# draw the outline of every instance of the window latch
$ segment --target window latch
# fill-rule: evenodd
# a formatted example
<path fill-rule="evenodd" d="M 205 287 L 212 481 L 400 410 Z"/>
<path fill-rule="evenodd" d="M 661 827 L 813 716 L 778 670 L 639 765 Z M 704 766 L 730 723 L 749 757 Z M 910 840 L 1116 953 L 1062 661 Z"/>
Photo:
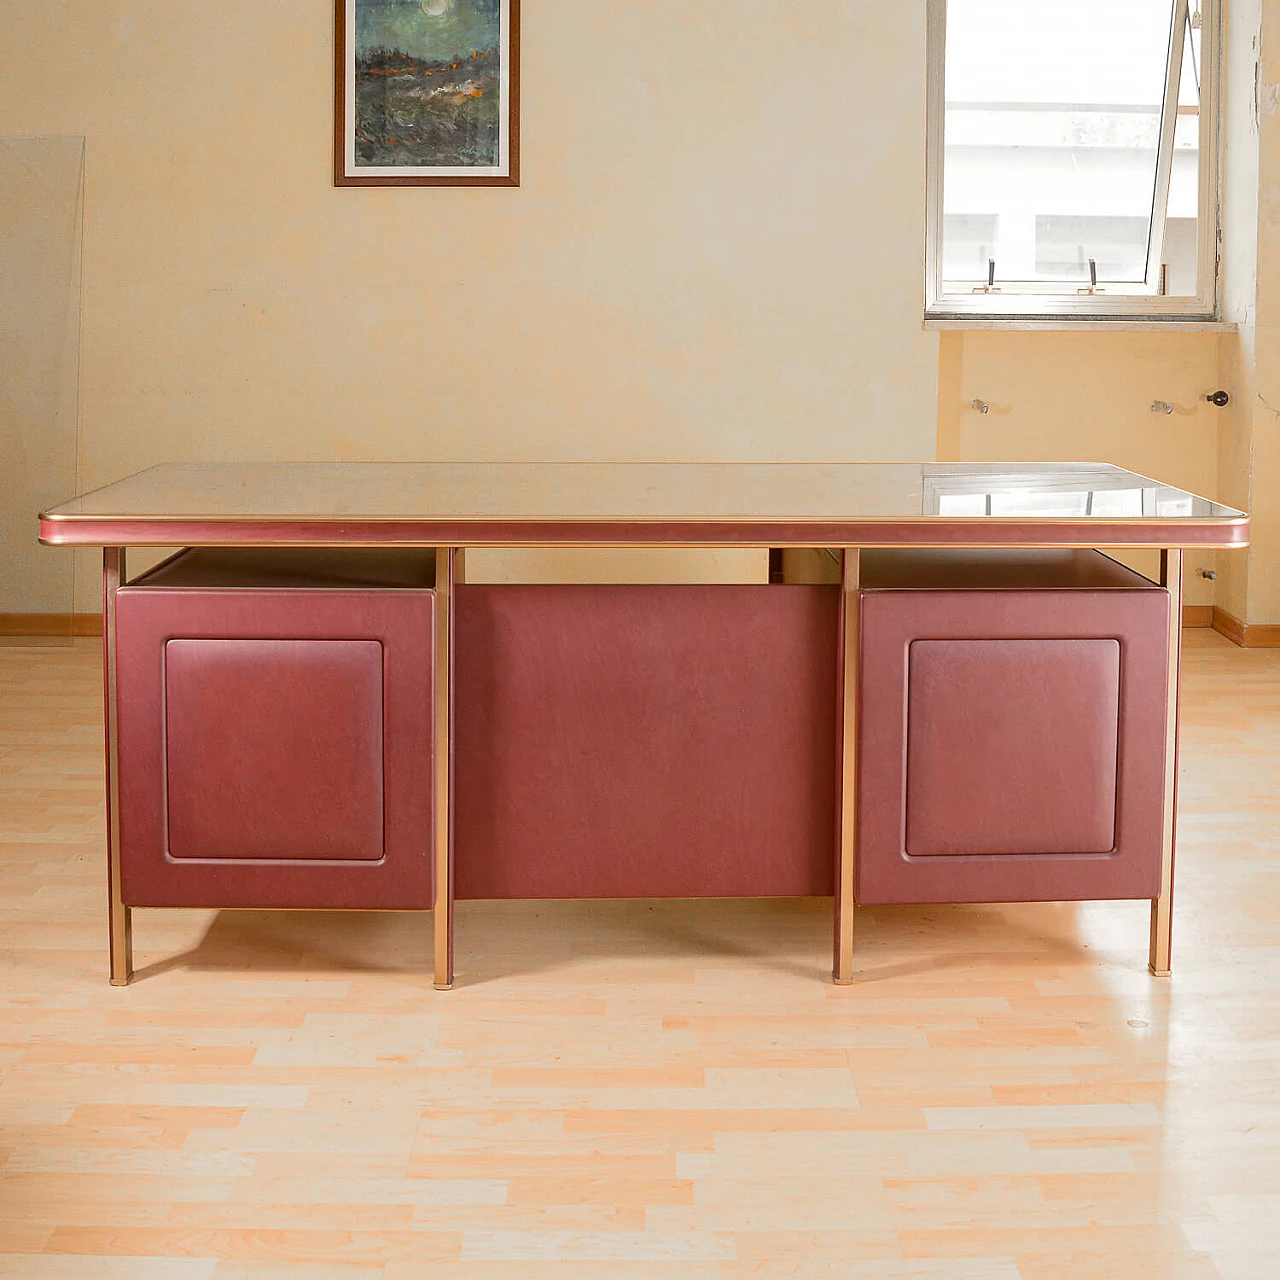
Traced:
<path fill-rule="evenodd" d="M 975 287 L 971 292 L 976 293 L 989 294 L 1002 292 L 1002 290 L 994 284 L 995 274 L 995 262 L 994 258 L 988 258 L 987 281 L 985 286 Z"/>
<path fill-rule="evenodd" d="M 1099 288 L 1097 284 L 1097 272 L 1096 259 L 1089 257 L 1088 262 L 1089 267 L 1090 283 L 1088 287 L 1078 289 L 1077 293 L 1081 295 L 1091 295 L 1105 293 L 1105 288 Z"/>

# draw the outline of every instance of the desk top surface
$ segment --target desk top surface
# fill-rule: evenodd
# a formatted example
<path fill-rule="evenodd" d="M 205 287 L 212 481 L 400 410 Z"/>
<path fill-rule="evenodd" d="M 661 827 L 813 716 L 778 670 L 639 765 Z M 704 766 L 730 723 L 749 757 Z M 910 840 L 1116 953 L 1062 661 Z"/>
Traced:
<path fill-rule="evenodd" d="M 440 545 L 645 545 L 861 545 L 930 544 L 1139 546 L 1245 545 L 1249 518 L 1240 511 L 1108 464 L 530 463 L 297 463 L 171 463 L 154 467 L 52 508 L 40 516 L 41 541 L 67 545 L 214 545 L 280 543 L 424 543 Z"/>

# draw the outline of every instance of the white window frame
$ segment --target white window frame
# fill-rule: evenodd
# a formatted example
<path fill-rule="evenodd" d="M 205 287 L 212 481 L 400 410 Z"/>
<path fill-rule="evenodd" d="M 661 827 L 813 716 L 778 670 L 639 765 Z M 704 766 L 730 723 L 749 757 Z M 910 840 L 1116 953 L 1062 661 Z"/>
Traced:
<path fill-rule="evenodd" d="M 1219 174 L 1222 0 L 1201 0 L 1201 75 L 1199 119 L 1199 160 L 1197 290 L 1196 296 L 1161 296 L 1152 285 L 1149 292 L 1078 294 L 1037 289 L 1036 283 L 997 282 L 1001 293 L 973 292 L 982 282 L 956 282 L 948 291 L 942 278 L 943 181 L 945 148 L 945 70 L 946 0 L 927 0 L 927 48 L 928 64 L 925 291 L 925 321 L 998 321 L 1215 320 L 1218 315 L 1221 227 Z M 1158 271 L 1165 221 L 1184 38 L 1171 41 L 1156 174 L 1156 185 L 1148 265 L 1148 281 Z M 1189 0 L 1177 0 L 1171 26 L 1183 36 Z"/>

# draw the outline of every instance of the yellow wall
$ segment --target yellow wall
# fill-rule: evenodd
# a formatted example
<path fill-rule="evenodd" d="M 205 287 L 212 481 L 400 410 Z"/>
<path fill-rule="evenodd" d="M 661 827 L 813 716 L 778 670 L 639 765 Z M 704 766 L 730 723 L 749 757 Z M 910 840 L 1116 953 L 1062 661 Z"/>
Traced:
<path fill-rule="evenodd" d="M 1216 496 L 1229 505 L 1253 512 L 1252 470 L 1253 407 L 1256 400 L 1252 329 L 1246 328 L 1239 332 L 1222 335 L 1219 347 L 1224 386 L 1231 388 L 1233 401 L 1224 417 L 1219 442 Z M 1244 553 L 1218 555 L 1218 574 L 1213 603 L 1240 622 L 1249 621 L 1248 592 L 1250 561 L 1257 553 L 1257 530 L 1251 529 L 1254 546 Z"/>
<path fill-rule="evenodd" d="M 1216 496 L 1219 440 L 1234 408 L 1218 409 L 1201 398 L 1220 386 L 1220 335 L 1213 333 L 972 331 L 944 333 L 941 347 L 939 387 L 939 457 L 948 461 L 1100 461 L 1116 464 L 1210 497 Z M 1216 568 L 1215 553 L 1196 552 L 1186 558 L 1188 604 L 1213 603 L 1213 585 L 1196 571 Z M 1174 405 L 1171 415 L 1150 411 L 1154 400 Z M 985 416 L 970 406 L 974 398 L 991 406 Z M 1155 566 L 1136 560 L 1148 572 Z"/>
<path fill-rule="evenodd" d="M 0 0 L 0 134 L 84 134 L 86 159 L 80 486 L 95 486 L 160 460 L 233 458 L 868 459 L 933 456 L 937 340 L 920 327 L 924 200 L 924 6 L 801 0 L 773 7 L 718 0 L 609 4 L 580 0 L 524 6 L 521 189 L 334 189 L 331 184 L 332 0 L 175 5 L 165 0 Z"/>

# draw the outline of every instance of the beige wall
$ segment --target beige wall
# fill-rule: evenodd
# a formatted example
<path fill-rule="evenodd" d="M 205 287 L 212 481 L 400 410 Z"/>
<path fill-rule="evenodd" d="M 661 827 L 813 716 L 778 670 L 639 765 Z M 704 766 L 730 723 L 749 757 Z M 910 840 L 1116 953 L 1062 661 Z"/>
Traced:
<path fill-rule="evenodd" d="M 522 188 L 518 190 L 336 190 L 330 185 L 331 7 L 329 0 L 178 6 L 154 0 L 0 0 L 0 134 L 86 136 L 84 288 L 80 422 L 81 486 L 97 485 L 159 460 L 182 458 L 928 458 L 1065 458 L 1103 458 L 1256 507 L 1259 531 L 1251 558 L 1219 556 L 1220 588 L 1251 621 L 1280 620 L 1280 431 L 1253 394 L 1253 354 L 1280 344 L 1280 243 L 1274 233 L 1277 196 L 1265 182 L 1263 218 L 1250 198 L 1249 149 L 1232 134 L 1227 154 L 1228 225 L 1257 229 L 1263 300 L 1240 337 L 1206 334 L 950 333 L 941 344 L 920 328 L 923 216 L 924 6 L 801 0 L 770 8 L 723 0 L 603 6 L 579 0 L 525 6 Z M 1280 14 L 1280 0 L 1232 0 L 1228 68 L 1236 118 L 1250 109 L 1258 10 Z M 1249 247 L 1227 260 L 1241 314 L 1253 306 Z M 1267 64 L 1262 148 L 1277 147 L 1276 89 Z M 1195 399 L 1220 384 L 1237 397 L 1225 413 Z M 96 570 L 85 556 L 79 607 L 94 607 Z M 701 561 L 689 573 L 742 574 L 744 565 Z M 665 577 L 684 569 L 656 564 L 619 570 Z M 1152 398 L 1179 404 L 1172 418 L 1149 413 Z M 964 407 L 975 395 L 994 405 L 984 418 Z M 1210 584 L 1191 578 L 1191 599 L 1207 602 Z M 1256 389 L 1280 406 L 1280 386 Z"/>
<path fill-rule="evenodd" d="M 0 613 L 69 613 L 72 601 L 72 552 L 39 546 L 35 534 L 34 513 L 76 487 L 76 451 L 81 213 L 83 140 L 69 137 L 0 139 Z"/>
<path fill-rule="evenodd" d="M 924 145 L 924 6 L 801 0 L 771 7 L 724 0 L 611 5 L 572 0 L 525 6 L 521 189 L 333 189 L 331 185 L 332 0 L 228 0 L 209 6 L 148 0 L 0 0 L 0 134 L 81 134 L 87 137 L 81 419 L 82 485 L 97 485 L 165 458 L 335 458 L 872 459 L 933 456 L 937 340 L 920 328 Z"/>

